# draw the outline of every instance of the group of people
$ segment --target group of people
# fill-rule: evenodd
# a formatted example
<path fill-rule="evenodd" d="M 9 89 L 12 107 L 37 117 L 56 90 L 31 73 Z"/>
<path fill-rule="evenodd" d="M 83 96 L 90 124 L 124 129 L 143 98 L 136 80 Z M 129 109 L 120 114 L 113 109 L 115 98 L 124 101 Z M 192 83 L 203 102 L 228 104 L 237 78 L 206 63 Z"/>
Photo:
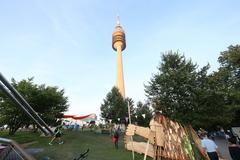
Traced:
<path fill-rule="evenodd" d="M 219 160 L 219 158 L 223 158 L 222 157 L 218 150 L 218 147 L 215 142 L 212 136 L 207 134 L 207 132 L 202 132 L 200 135 L 202 146 L 204 148 L 208 155 L 210 159 L 211 160 Z M 229 144 L 228 146 L 229 152 L 231 156 L 232 160 L 240 160 L 240 148 L 238 143 L 237 145 L 237 137 L 236 137 L 232 134 L 227 134 L 226 139 L 227 139 Z M 63 144 L 63 140 L 61 139 L 62 133 L 63 135 L 62 128 L 63 130 L 63 125 L 60 125 L 56 127 L 54 131 L 54 136 L 49 143 L 49 145 L 53 145 L 53 143 L 56 139 L 58 143 L 59 144 Z M 113 134 L 112 138 L 115 148 L 118 149 L 118 143 L 120 135 L 120 127 L 118 127 L 113 130 Z"/>
<path fill-rule="evenodd" d="M 200 136 L 202 145 L 203 149 L 204 148 L 208 155 L 210 159 L 211 160 L 219 160 L 219 158 L 223 158 L 219 151 L 218 152 L 218 147 L 215 142 L 214 140 L 214 136 L 211 134 L 208 135 L 207 132 L 201 132 Z M 228 140 L 228 148 L 230 155 L 232 159 L 233 160 L 240 160 L 240 147 L 238 143 L 239 143 L 237 137 L 232 134 L 227 134 L 229 135 L 225 138 Z M 112 138 L 115 148 L 118 149 L 118 143 L 120 135 L 120 129 L 119 127 L 114 129 Z"/>
<path fill-rule="evenodd" d="M 61 139 L 63 132 L 62 133 L 63 127 L 63 125 L 60 125 L 56 127 L 54 131 L 54 135 L 50 142 L 49 141 L 49 145 L 53 145 L 53 142 L 56 141 L 57 141 L 58 144 L 62 144 L 64 143 L 62 139 Z M 113 140 L 112 138 L 115 148 L 118 149 L 118 143 L 120 135 L 121 132 L 120 127 L 118 127 L 114 129 L 113 132 L 113 138 L 112 136 Z"/>
<path fill-rule="evenodd" d="M 211 160 L 219 160 L 219 158 L 223 158 L 222 157 L 218 150 L 218 146 L 216 144 L 214 140 L 210 135 L 208 136 L 206 132 L 205 132 L 200 135 L 202 146 L 206 151 L 210 159 Z M 228 136 L 227 139 L 229 144 L 228 145 L 229 152 L 231 156 L 232 160 L 240 160 L 240 148 L 238 144 L 237 146 L 237 137 L 233 136 Z"/>

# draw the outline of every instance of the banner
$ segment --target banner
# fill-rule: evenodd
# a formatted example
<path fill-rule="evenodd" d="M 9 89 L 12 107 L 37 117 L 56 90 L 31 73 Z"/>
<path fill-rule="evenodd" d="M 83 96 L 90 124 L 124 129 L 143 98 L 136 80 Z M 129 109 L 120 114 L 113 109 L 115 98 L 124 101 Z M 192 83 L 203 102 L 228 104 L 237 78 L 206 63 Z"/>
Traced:
<path fill-rule="evenodd" d="M 69 115 L 63 115 L 65 116 L 62 118 L 67 119 L 79 120 L 88 122 L 92 121 L 96 121 L 97 119 L 97 118 L 96 114 L 90 114 L 88 115 L 83 116 Z"/>

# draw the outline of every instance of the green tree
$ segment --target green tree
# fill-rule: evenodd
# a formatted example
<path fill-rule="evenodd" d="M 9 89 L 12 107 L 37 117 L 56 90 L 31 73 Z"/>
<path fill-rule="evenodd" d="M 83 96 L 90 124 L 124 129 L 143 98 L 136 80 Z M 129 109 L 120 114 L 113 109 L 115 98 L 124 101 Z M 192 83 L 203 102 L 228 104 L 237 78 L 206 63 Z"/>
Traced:
<path fill-rule="evenodd" d="M 113 87 L 110 92 L 106 95 L 106 97 L 103 101 L 103 105 L 102 103 L 100 108 L 101 112 L 101 117 L 107 119 L 112 119 L 112 122 L 115 123 L 119 123 L 118 117 L 119 118 L 121 119 L 121 122 L 125 122 L 125 117 L 129 116 L 128 115 L 128 103 L 130 106 L 131 110 L 133 110 L 133 103 L 134 103 L 132 99 L 130 98 L 128 98 L 124 99 L 117 88 L 115 87 Z"/>
<path fill-rule="evenodd" d="M 137 104 L 135 116 L 135 123 L 136 121 L 138 125 L 141 126 L 149 127 L 149 124 L 152 117 L 152 112 L 150 108 L 149 103 L 147 103 L 143 104 L 143 103 L 139 101 Z"/>
<path fill-rule="evenodd" d="M 15 88 L 26 100 L 48 125 L 56 125 L 59 119 L 63 117 L 63 113 L 67 110 L 68 106 L 67 101 L 68 103 L 67 97 L 64 96 L 64 90 L 60 90 L 56 87 L 52 87 L 43 85 L 38 85 L 33 83 L 33 78 L 29 78 L 29 79 L 18 82 L 12 79 L 12 84 Z M 7 124 L 9 128 L 9 134 L 13 134 L 21 127 L 26 127 L 30 125 L 35 125 L 33 121 L 29 118 L 23 110 L 17 106 L 15 104 L 11 99 L 1 92 L 0 93 L 0 124 Z"/>
<path fill-rule="evenodd" d="M 162 55 L 162 62 L 158 68 L 158 73 L 154 74 L 147 85 L 145 85 L 145 91 L 148 98 L 152 104 L 154 109 L 157 110 L 162 111 L 163 115 L 165 115 L 170 118 L 186 124 L 190 124 L 196 127 L 201 127 L 210 128 L 217 125 L 227 124 L 231 119 L 229 116 L 230 112 L 228 110 L 224 105 L 224 95 L 215 84 L 215 77 L 212 75 L 207 75 L 209 64 L 199 69 L 196 63 L 195 65 L 191 60 L 187 60 L 184 56 L 179 54 L 178 52 L 173 52 L 171 51 L 167 53 Z"/>
<path fill-rule="evenodd" d="M 218 72 L 216 73 L 216 77 L 218 77 L 218 79 L 217 83 L 222 89 L 226 93 L 225 98 L 224 97 L 226 107 L 234 112 L 233 118 L 232 125 L 240 126 L 240 75 L 240 45 L 236 45 L 234 46 L 232 45 L 228 47 L 228 50 L 221 52 L 220 57 L 219 55 L 218 62 L 220 63 L 220 67 Z"/>
<path fill-rule="evenodd" d="M 171 51 L 166 54 L 162 54 L 162 62 L 158 68 L 158 73 L 153 75 L 148 85 L 145 85 L 145 91 L 147 96 L 152 104 L 154 109 L 162 111 L 163 114 L 172 119 L 180 121 L 186 123 L 191 119 L 191 114 L 194 109 L 194 99 L 195 95 L 193 94 L 196 87 L 196 83 L 197 73 L 196 71 L 197 65 L 193 64 L 191 60 L 186 60 L 186 58 L 177 52 L 173 52 Z"/>
<path fill-rule="evenodd" d="M 216 129 L 217 126 L 227 126 L 231 122 L 233 115 L 233 113 L 225 104 L 226 91 L 220 86 L 217 83 L 219 77 L 214 73 L 211 74 L 210 74 L 206 77 L 204 76 L 200 79 L 198 79 L 198 83 L 196 91 L 196 98 L 195 100 L 196 106 L 193 113 L 192 114 L 192 122 L 190 122 L 196 126 L 201 127 L 209 129 Z"/>
<path fill-rule="evenodd" d="M 39 93 L 38 97 L 35 97 L 35 102 L 32 104 L 35 104 L 35 109 L 43 118 L 48 124 L 53 126 L 58 125 L 60 121 L 57 121 L 62 118 L 63 118 L 64 112 L 66 112 L 68 108 L 68 98 L 64 96 L 64 90 L 59 88 L 55 86 L 54 87 L 43 85 L 41 85 L 37 88 L 39 89 Z"/>

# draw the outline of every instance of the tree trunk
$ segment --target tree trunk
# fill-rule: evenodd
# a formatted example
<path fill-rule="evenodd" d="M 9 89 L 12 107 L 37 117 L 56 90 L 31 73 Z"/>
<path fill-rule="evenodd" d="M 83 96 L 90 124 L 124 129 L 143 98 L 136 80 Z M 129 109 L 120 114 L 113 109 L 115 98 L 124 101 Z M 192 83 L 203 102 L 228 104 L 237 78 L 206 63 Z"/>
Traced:
<path fill-rule="evenodd" d="M 10 127 L 9 130 L 9 135 L 14 135 L 19 128 L 20 127 Z"/>
<path fill-rule="evenodd" d="M 38 128 L 34 123 L 33 125 L 33 131 L 35 134 L 38 130 Z"/>

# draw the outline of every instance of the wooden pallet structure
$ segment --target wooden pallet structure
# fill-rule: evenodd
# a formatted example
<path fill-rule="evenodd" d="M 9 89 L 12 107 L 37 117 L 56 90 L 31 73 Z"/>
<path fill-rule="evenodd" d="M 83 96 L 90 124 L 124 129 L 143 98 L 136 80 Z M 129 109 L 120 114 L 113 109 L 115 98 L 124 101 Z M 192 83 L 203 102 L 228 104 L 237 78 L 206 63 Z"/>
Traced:
<path fill-rule="evenodd" d="M 141 154 L 145 154 L 144 159 L 146 159 L 146 156 L 153 158 L 155 160 L 209 160 L 208 156 L 204 150 L 201 146 L 201 141 L 197 134 L 191 126 L 185 126 L 171 120 L 167 118 L 162 115 L 153 118 L 150 123 L 150 127 L 143 127 L 131 124 L 128 125 L 125 135 L 125 148 L 130 151 L 136 152 Z M 147 142 L 138 142 L 133 140 L 133 135 L 137 135 L 146 139 Z"/>

